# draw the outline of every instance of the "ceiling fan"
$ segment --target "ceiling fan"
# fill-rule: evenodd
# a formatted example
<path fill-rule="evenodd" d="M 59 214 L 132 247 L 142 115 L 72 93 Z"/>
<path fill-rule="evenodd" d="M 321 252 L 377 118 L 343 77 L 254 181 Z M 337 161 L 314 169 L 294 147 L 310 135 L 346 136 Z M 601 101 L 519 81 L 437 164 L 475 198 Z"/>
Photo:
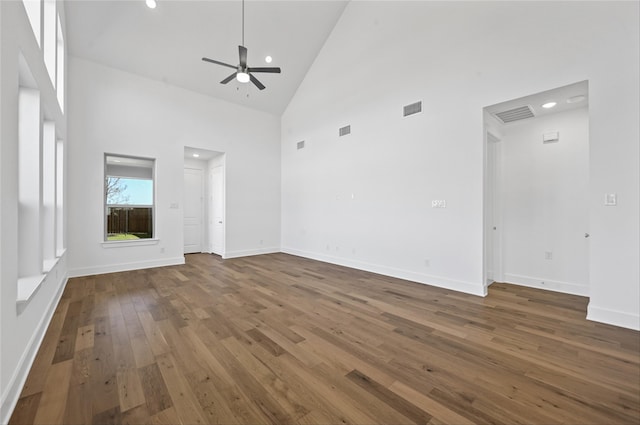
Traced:
<path fill-rule="evenodd" d="M 203 61 L 235 69 L 236 71 L 220 82 L 222 84 L 227 84 L 235 78 L 238 81 L 242 83 L 246 83 L 250 81 L 260 90 L 264 90 L 266 88 L 252 73 L 281 73 L 281 69 L 278 67 L 247 67 L 247 49 L 244 45 L 244 0 L 242 0 L 242 45 L 238 45 L 239 55 L 239 64 L 236 66 L 226 63 L 205 57 L 202 58 Z"/>

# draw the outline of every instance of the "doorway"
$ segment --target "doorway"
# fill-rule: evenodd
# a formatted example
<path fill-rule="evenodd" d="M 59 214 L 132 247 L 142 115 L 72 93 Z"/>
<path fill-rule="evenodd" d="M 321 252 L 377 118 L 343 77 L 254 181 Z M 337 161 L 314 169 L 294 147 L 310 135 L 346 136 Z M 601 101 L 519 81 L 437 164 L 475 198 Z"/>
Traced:
<path fill-rule="evenodd" d="M 184 250 L 184 254 L 204 252 L 225 256 L 225 156 L 223 152 L 213 151 L 190 147 L 184 147 L 184 181 L 183 198 Z"/>
<path fill-rule="evenodd" d="M 484 220 L 483 275 L 485 288 L 496 281 L 584 296 L 589 295 L 589 185 L 589 145 L 588 82 L 584 81 L 490 106 L 484 108 Z"/>

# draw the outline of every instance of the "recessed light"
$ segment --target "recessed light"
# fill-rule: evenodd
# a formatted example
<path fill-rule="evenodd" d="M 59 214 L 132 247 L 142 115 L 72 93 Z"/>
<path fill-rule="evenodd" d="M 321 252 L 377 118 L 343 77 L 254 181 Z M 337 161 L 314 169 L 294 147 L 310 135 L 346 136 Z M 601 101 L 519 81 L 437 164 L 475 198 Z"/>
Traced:
<path fill-rule="evenodd" d="M 265 62 L 267 63 L 271 63 L 273 59 L 271 56 L 266 56 L 265 58 Z"/>
<path fill-rule="evenodd" d="M 558 104 L 557 103 L 552 101 L 553 102 L 548 102 L 542 105 L 543 108 L 549 109 L 554 107 Z"/>
<path fill-rule="evenodd" d="M 194 153 L 193 156 L 193 157 L 198 158 L 200 155 L 198 153 Z"/>
<path fill-rule="evenodd" d="M 121 161 L 117 159 L 114 159 L 113 162 L 118 163 L 122 162 Z"/>
<path fill-rule="evenodd" d="M 155 9 L 157 5 L 156 0 L 145 0 L 147 7 L 151 9 Z"/>
<path fill-rule="evenodd" d="M 586 96 L 584 95 L 577 95 L 567 99 L 566 102 L 570 104 L 574 103 L 578 103 L 583 101 L 586 100 Z"/>

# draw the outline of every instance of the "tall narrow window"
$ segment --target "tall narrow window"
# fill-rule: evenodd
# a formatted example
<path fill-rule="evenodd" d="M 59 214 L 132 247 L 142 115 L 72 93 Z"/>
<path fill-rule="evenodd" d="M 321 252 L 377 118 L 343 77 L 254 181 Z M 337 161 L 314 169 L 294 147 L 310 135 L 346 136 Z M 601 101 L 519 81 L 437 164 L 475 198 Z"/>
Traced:
<path fill-rule="evenodd" d="M 56 38 L 57 34 L 56 27 L 57 18 L 56 9 L 56 0 L 44 0 L 43 11 L 43 25 L 44 29 L 43 46 L 45 64 L 52 83 L 55 88 L 56 80 L 56 51 L 57 45 Z"/>
<path fill-rule="evenodd" d="M 55 240 L 56 218 L 56 202 L 55 198 L 56 194 L 56 160 L 55 156 L 56 144 L 56 134 L 55 124 L 50 121 L 45 121 L 43 125 L 42 156 L 42 205 L 41 212 L 41 235 L 42 245 L 43 267 L 43 272 L 49 272 L 55 264 L 56 258 L 56 244 Z"/>
<path fill-rule="evenodd" d="M 41 41 L 41 31 L 40 27 L 41 23 L 41 0 L 23 0 L 26 12 L 38 45 L 40 45 Z"/>
<path fill-rule="evenodd" d="M 105 154 L 105 241 L 118 241 L 154 238 L 154 170 L 155 160 L 143 158 Z"/>
<path fill-rule="evenodd" d="M 19 205 L 18 228 L 18 244 L 19 278 L 28 278 L 42 275 L 41 224 L 40 206 L 42 197 L 41 182 L 41 155 L 40 92 L 35 89 L 20 86 L 18 100 L 18 126 L 19 130 L 18 139 L 18 199 Z"/>
<path fill-rule="evenodd" d="M 62 111 L 64 114 L 65 86 L 65 43 L 61 24 L 60 17 L 58 14 L 57 21 L 57 58 L 56 89 L 58 101 Z"/>
<path fill-rule="evenodd" d="M 57 139 L 56 146 L 56 214 L 56 256 L 60 258 L 63 254 L 66 246 L 64 227 L 64 161 L 64 141 Z"/>

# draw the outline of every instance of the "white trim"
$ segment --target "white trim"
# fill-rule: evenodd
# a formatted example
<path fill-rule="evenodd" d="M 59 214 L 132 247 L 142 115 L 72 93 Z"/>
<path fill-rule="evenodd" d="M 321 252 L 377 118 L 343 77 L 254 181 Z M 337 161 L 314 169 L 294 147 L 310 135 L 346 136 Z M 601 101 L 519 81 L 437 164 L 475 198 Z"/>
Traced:
<path fill-rule="evenodd" d="M 640 331 L 640 316 L 636 313 L 631 313 L 608 309 L 594 305 L 590 302 L 587 309 L 587 319 L 593 321 L 594 321 Z"/>
<path fill-rule="evenodd" d="M 19 278 L 17 284 L 17 299 L 18 311 L 21 312 L 21 305 L 28 303 L 29 301 L 37 291 L 45 280 L 47 276 L 46 274 L 41 274 L 41 275 Z"/>
<path fill-rule="evenodd" d="M 267 254 L 277 253 L 281 250 L 277 247 L 271 247 L 267 248 L 254 249 L 246 250 L 230 251 L 225 252 L 222 256 L 223 259 L 228 259 Z"/>
<path fill-rule="evenodd" d="M 527 276 L 508 273 L 504 273 L 504 277 L 503 282 L 528 287 L 542 289 L 557 292 L 588 297 L 589 295 L 589 286 L 576 283 L 550 280 L 544 278 Z"/>
<path fill-rule="evenodd" d="M 47 311 L 42 317 L 23 354 L 7 386 L 7 390 L 2 395 L 1 404 L 0 423 L 4 424 L 8 423 L 14 410 L 36 356 L 41 345 L 54 313 L 57 307 L 68 281 L 68 277 L 66 274 L 60 282 L 60 286 L 49 304 Z"/>
<path fill-rule="evenodd" d="M 311 252 L 303 251 L 291 248 L 282 248 L 281 251 L 285 253 L 329 263 L 397 278 L 419 283 L 484 297 L 487 295 L 487 290 L 482 281 L 478 284 L 435 276 L 425 274 L 376 264 L 330 256 Z"/>
<path fill-rule="evenodd" d="M 43 260 L 43 273 L 45 274 L 51 271 L 57 264 L 60 258 L 60 256 L 56 256 L 55 258 Z"/>
<path fill-rule="evenodd" d="M 180 257 L 143 261 L 127 263 L 123 263 L 101 266 L 78 268 L 69 270 L 69 277 L 77 277 L 125 271 L 137 270 L 142 269 L 177 265 L 181 265 L 185 263 L 184 255 Z"/>
<path fill-rule="evenodd" d="M 155 238 L 148 238 L 146 239 L 119 240 L 109 241 L 102 241 L 101 244 L 103 248 L 119 248 L 135 246 L 156 245 L 161 241 Z"/>

